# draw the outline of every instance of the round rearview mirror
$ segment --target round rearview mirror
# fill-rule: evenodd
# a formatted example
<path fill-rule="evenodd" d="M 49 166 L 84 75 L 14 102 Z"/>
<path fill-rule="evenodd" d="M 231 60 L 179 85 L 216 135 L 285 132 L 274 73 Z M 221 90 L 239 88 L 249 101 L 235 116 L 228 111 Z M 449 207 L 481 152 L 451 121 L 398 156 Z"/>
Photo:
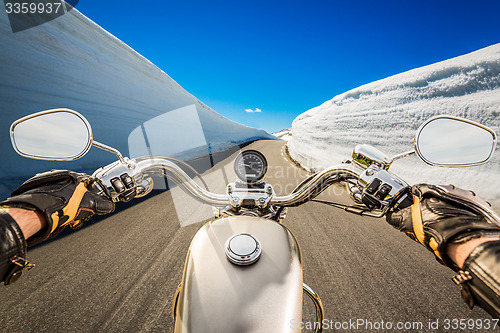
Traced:
<path fill-rule="evenodd" d="M 16 152 L 22 156 L 35 159 L 63 161 L 74 160 L 79 158 L 86 154 L 92 144 L 92 133 L 90 125 L 84 117 L 75 111 L 68 109 L 54 109 L 36 113 L 20 119 L 16 121 L 11 125 L 10 132 L 12 144 Z"/>
<path fill-rule="evenodd" d="M 495 132 L 484 126 L 465 119 L 448 116 L 437 116 L 429 120 L 422 125 L 417 132 L 415 138 L 415 151 L 422 160 L 428 164 L 436 166 L 461 167 L 478 165 L 486 163 L 492 156 L 495 149 L 496 141 L 496 136 Z"/>

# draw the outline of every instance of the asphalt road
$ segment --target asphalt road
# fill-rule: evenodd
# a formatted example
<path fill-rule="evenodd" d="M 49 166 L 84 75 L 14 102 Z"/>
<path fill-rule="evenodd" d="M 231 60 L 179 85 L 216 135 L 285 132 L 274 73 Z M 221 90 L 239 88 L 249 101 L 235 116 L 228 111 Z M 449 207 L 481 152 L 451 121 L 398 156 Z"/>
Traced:
<path fill-rule="evenodd" d="M 172 332 L 171 308 L 174 292 L 181 278 L 185 258 L 190 241 L 202 223 L 190 223 L 205 219 L 207 212 L 197 204 L 179 199 L 178 188 L 151 197 L 134 205 L 120 204 L 118 212 L 75 232 L 70 232 L 56 240 L 35 248 L 29 252 L 29 259 L 38 265 L 15 284 L 2 288 L 0 296 L 1 311 L 0 332 Z M 415 323 L 417 330 L 398 330 L 403 331 L 444 332 L 444 319 L 490 318 L 479 309 L 469 310 L 461 300 L 458 289 L 450 280 L 454 272 L 437 263 L 427 251 L 391 227 L 382 219 L 355 216 L 329 206 L 311 202 L 299 207 L 289 209 L 286 224 L 295 235 L 301 246 L 304 270 L 304 281 L 321 296 L 326 312 L 326 318 L 340 323 L 361 319 L 375 323 Z M 308 174 L 288 162 L 282 153 L 283 141 L 259 141 L 247 147 L 261 151 L 267 157 L 270 167 L 266 181 L 274 185 L 279 195 L 287 193 Z M 222 193 L 226 179 L 233 180 L 232 156 L 217 165 L 217 170 L 206 177 L 216 190 Z M 304 298 L 304 321 L 314 320 L 312 302 Z M 322 198 L 334 198 L 342 192 L 340 187 L 332 187 L 330 193 L 322 194 Z M 440 330 L 428 330 L 428 322 L 439 320 Z M 187 207 L 187 213 L 175 213 Z M 355 332 L 371 331 L 361 328 Z M 378 328 L 377 332 L 389 331 Z"/>

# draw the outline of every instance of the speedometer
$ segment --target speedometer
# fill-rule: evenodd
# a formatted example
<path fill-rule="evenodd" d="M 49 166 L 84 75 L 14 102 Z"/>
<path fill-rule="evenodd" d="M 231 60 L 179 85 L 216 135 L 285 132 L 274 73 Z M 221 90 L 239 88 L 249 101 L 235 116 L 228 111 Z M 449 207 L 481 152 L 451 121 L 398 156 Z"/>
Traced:
<path fill-rule="evenodd" d="M 267 171 L 267 162 L 263 154 L 257 151 L 253 150 L 247 150 L 240 153 L 235 160 L 234 169 L 237 175 L 241 180 L 249 183 L 253 183 L 258 181 L 262 179 L 265 175 Z"/>

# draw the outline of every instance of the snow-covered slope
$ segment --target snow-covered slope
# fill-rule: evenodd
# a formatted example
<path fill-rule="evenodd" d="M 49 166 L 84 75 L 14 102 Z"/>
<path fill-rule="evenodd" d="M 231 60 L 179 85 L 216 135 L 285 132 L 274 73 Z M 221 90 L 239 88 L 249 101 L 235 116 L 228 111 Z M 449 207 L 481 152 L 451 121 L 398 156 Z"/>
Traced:
<path fill-rule="evenodd" d="M 289 129 L 284 129 L 278 132 L 271 134 L 273 135 L 280 139 L 287 141 L 289 141 L 291 137 L 291 128 L 287 128 Z"/>
<path fill-rule="evenodd" d="M 342 94 L 298 116 L 292 124 L 292 137 L 288 144 L 291 156 L 307 168 L 321 169 L 350 157 L 352 150 L 357 143 L 371 144 L 390 155 L 411 150 L 414 133 L 421 123 L 434 115 L 443 114 L 455 115 L 479 122 L 491 128 L 500 135 L 500 43 L 469 54 L 413 70 L 365 85 Z M 498 210 L 500 206 L 500 155 L 497 150 L 492 161 L 483 166 L 469 168 L 453 169 L 430 167 L 419 161 L 417 156 L 395 162 L 391 170 L 410 182 L 452 183 L 462 187 L 474 189 L 482 196 L 491 201 Z"/>
<path fill-rule="evenodd" d="M 220 150 L 258 138 L 275 138 L 265 132 L 235 123 L 217 114 L 180 86 L 165 73 L 142 56 L 74 9 L 61 17 L 36 27 L 16 33 L 12 33 L 5 11 L 0 11 L 0 151 L 2 155 L 0 166 L 0 196 L 4 197 L 15 183 L 35 173 L 52 168 L 65 168 L 90 171 L 115 160 L 114 156 L 94 148 L 83 158 L 75 162 L 54 163 L 30 160 L 17 156 L 11 146 L 9 136 L 9 126 L 15 120 L 23 116 L 46 109 L 63 107 L 73 109 L 83 114 L 92 125 L 94 138 L 98 141 L 117 148 L 125 155 L 129 154 L 129 136 L 143 124 L 148 123 L 148 137 L 158 143 L 161 136 L 161 144 L 156 146 L 154 153 L 159 154 L 172 151 L 173 142 L 183 142 L 186 149 L 191 149 L 189 157 L 193 157 L 193 151 L 202 154 Z M 151 126 L 149 121 L 174 110 L 173 116 L 164 118 L 169 120 L 168 126 Z M 185 119 L 193 119 L 190 128 Z M 192 133 L 191 128 L 203 132 Z M 178 148 L 175 155 L 182 156 Z"/>

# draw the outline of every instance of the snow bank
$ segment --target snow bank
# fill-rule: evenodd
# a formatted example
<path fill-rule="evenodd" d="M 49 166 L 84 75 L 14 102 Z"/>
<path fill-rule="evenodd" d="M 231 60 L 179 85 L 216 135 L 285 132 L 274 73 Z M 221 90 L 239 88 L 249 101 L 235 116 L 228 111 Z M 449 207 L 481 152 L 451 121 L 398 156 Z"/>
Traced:
<path fill-rule="evenodd" d="M 500 43 L 469 54 L 413 70 L 365 85 L 342 94 L 298 116 L 292 124 L 292 137 L 288 144 L 291 156 L 308 169 L 321 169 L 350 157 L 353 147 L 360 142 L 370 144 L 391 155 L 412 149 L 414 133 L 420 124 L 434 115 L 445 114 L 460 116 L 484 124 L 500 135 Z M 465 188 L 473 189 L 483 197 L 491 201 L 498 211 L 500 207 L 500 156 L 497 151 L 492 161 L 483 166 L 468 168 L 454 169 L 431 167 L 413 157 L 395 162 L 391 170 L 411 183 L 423 182 L 440 183 L 452 183 Z"/>
<path fill-rule="evenodd" d="M 270 139 L 275 138 L 261 130 L 250 128 L 233 122 L 216 113 L 185 90 L 165 73 L 142 56 L 74 9 L 66 14 L 54 20 L 36 27 L 16 33 L 12 33 L 5 11 L 0 11 L 0 44 L 2 49 L 0 53 L 0 150 L 2 154 L 0 169 L 0 197 L 5 197 L 16 184 L 37 172 L 53 168 L 64 168 L 89 172 L 116 159 L 113 155 L 94 148 L 83 158 L 77 161 L 55 163 L 31 160 L 18 156 L 10 145 L 9 126 L 16 119 L 41 110 L 64 107 L 76 110 L 85 116 L 92 125 L 94 138 L 98 141 L 117 148 L 125 155 L 129 154 L 128 138 L 136 128 L 163 114 L 184 108 L 194 112 L 203 133 L 196 136 L 203 139 L 204 145 L 199 146 L 200 140 L 193 142 L 190 148 L 197 148 L 198 154 L 224 150 L 254 139 L 263 138 Z M 170 127 L 157 128 L 147 133 L 150 138 L 162 138 L 162 144 L 154 153 L 162 154 L 162 147 L 172 146 L 171 142 L 190 142 L 192 137 L 190 131 L 174 131 L 176 123 L 183 123 L 184 114 L 177 112 L 177 117 L 169 117 Z M 182 158 L 182 152 L 177 151 L 177 156 Z"/>

